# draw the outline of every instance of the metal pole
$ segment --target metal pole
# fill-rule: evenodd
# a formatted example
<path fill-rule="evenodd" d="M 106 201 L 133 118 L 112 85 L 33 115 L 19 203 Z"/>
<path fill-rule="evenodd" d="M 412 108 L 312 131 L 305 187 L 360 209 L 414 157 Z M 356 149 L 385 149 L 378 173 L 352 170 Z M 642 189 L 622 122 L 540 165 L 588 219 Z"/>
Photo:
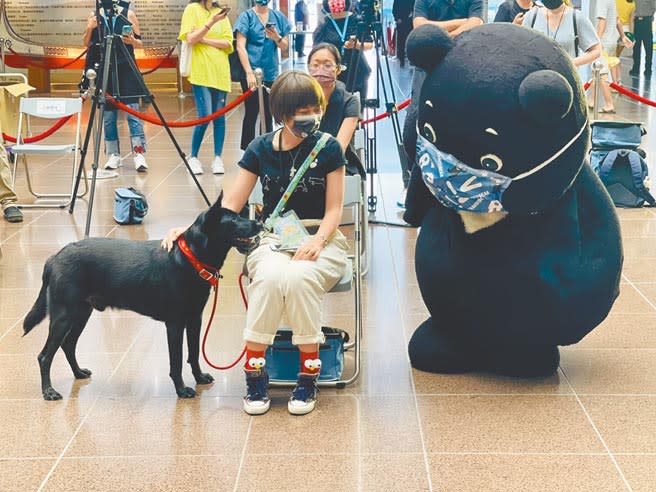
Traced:
<path fill-rule="evenodd" d="M 176 68 L 178 77 L 178 85 L 179 89 L 178 98 L 183 100 L 186 96 L 184 92 L 183 81 L 180 70 L 180 61 L 181 45 L 182 41 L 178 41 L 177 48 L 178 46 L 178 63 Z"/>
<path fill-rule="evenodd" d="M 256 85 L 258 93 L 259 110 L 260 130 L 260 135 L 264 135 L 267 131 L 266 126 L 266 120 L 264 102 L 264 92 L 265 88 L 263 84 L 263 71 L 259 68 L 254 69 L 254 73 L 256 80 Z"/>
<path fill-rule="evenodd" d="M 592 68 L 593 76 L 594 87 L 593 98 L 593 121 L 596 121 L 598 119 L 599 109 L 599 95 L 601 80 L 601 76 L 600 72 L 603 64 L 599 61 L 595 61 Z"/>
<path fill-rule="evenodd" d="M 2 73 L 6 73 L 5 56 L 5 40 L 4 38 L 0 38 L 0 57 L 2 64 Z"/>

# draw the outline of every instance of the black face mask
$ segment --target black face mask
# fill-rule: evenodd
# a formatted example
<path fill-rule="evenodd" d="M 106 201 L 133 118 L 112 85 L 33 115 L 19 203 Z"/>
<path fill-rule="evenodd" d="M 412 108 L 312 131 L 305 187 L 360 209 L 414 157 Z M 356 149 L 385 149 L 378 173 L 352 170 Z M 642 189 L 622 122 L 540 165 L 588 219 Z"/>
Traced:
<path fill-rule="evenodd" d="M 563 0 L 542 0 L 543 5 L 549 10 L 553 10 L 558 8 L 563 4 Z"/>

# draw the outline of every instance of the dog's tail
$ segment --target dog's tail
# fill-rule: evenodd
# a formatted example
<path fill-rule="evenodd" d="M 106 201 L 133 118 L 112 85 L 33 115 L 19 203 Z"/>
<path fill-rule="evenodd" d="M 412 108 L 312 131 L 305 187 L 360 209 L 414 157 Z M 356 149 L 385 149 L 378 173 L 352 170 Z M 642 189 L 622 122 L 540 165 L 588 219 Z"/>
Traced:
<path fill-rule="evenodd" d="M 46 317 L 47 311 L 47 302 L 49 278 L 49 266 L 47 261 L 42 276 L 42 286 L 37 299 L 33 306 L 26 316 L 23 324 L 24 336 L 27 334 Z"/>

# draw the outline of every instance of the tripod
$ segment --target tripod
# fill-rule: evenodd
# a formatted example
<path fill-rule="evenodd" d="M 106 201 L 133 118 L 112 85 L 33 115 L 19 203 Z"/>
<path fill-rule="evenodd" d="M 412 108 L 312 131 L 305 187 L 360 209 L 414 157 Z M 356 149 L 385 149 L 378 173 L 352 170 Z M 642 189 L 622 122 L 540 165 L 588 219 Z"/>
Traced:
<path fill-rule="evenodd" d="M 103 0 L 102 4 L 105 14 L 104 18 L 100 13 L 100 3 L 96 1 L 96 13 L 98 37 L 101 41 L 101 61 L 102 71 L 101 88 L 95 87 L 92 96 L 92 104 L 83 145 L 80 151 L 81 157 L 69 213 L 73 214 L 78 189 L 82 175 L 86 156 L 92 132 L 94 128 L 94 118 L 98 111 L 98 123 L 95 127 L 95 134 L 93 154 L 91 187 L 88 204 L 85 231 L 85 239 L 89 236 L 96 184 L 104 115 L 106 108 L 107 100 L 106 96 L 110 76 L 112 77 L 113 97 L 120 99 L 120 92 L 116 50 L 120 50 L 123 59 L 127 61 L 127 66 L 137 83 L 139 94 L 130 94 L 130 98 L 142 98 L 151 103 L 157 114 L 169 137 L 199 190 L 208 207 L 210 202 L 202 187 L 190 167 L 185 155 L 174 136 L 155 101 L 154 96 L 149 90 L 135 62 L 127 48 L 114 31 L 116 17 L 120 16 L 129 24 L 127 18 L 115 11 L 114 2 L 127 9 L 128 3 Z M 108 28 L 104 36 L 102 27 L 104 22 Z"/>
<path fill-rule="evenodd" d="M 355 62 L 353 69 L 349 73 L 346 86 L 348 91 L 352 90 L 365 41 L 370 38 L 373 42 L 376 58 L 376 97 L 372 99 L 363 99 L 365 108 L 373 109 L 374 119 L 380 102 L 380 88 L 382 87 L 385 108 L 391 117 L 396 147 L 403 173 L 408 173 L 408 157 L 403 146 L 401 126 L 399 122 L 395 91 L 388 56 L 388 51 L 383 33 L 382 21 L 378 20 L 358 22 L 355 49 L 360 51 L 360 55 Z M 377 134 L 377 122 L 373 120 L 371 130 L 369 125 L 364 125 L 365 141 L 365 168 L 370 177 L 370 184 L 369 195 L 367 199 L 369 213 L 375 213 L 377 206 L 377 199 L 374 188 L 374 174 L 378 173 L 376 140 Z M 382 57 L 385 61 L 385 73 L 383 70 Z M 371 224 L 378 222 L 370 220 Z"/>

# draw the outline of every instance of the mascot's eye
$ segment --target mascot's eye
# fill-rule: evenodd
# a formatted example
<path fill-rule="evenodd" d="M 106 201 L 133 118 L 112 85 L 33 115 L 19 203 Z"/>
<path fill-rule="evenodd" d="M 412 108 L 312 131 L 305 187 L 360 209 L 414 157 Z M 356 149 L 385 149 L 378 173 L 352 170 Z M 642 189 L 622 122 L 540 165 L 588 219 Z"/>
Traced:
<path fill-rule="evenodd" d="M 487 154 L 482 156 L 480 160 L 481 165 L 484 170 L 492 171 L 495 172 L 500 170 L 503 166 L 503 161 L 497 155 L 493 154 Z"/>
<path fill-rule="evenodd" d="M 433 128 L 429 123 L 425 123 L 423 127 L 423 136 L 428 139 L 433 143 L 436 143 L 437 137 L 436 139 L 436 134 Z"/>

